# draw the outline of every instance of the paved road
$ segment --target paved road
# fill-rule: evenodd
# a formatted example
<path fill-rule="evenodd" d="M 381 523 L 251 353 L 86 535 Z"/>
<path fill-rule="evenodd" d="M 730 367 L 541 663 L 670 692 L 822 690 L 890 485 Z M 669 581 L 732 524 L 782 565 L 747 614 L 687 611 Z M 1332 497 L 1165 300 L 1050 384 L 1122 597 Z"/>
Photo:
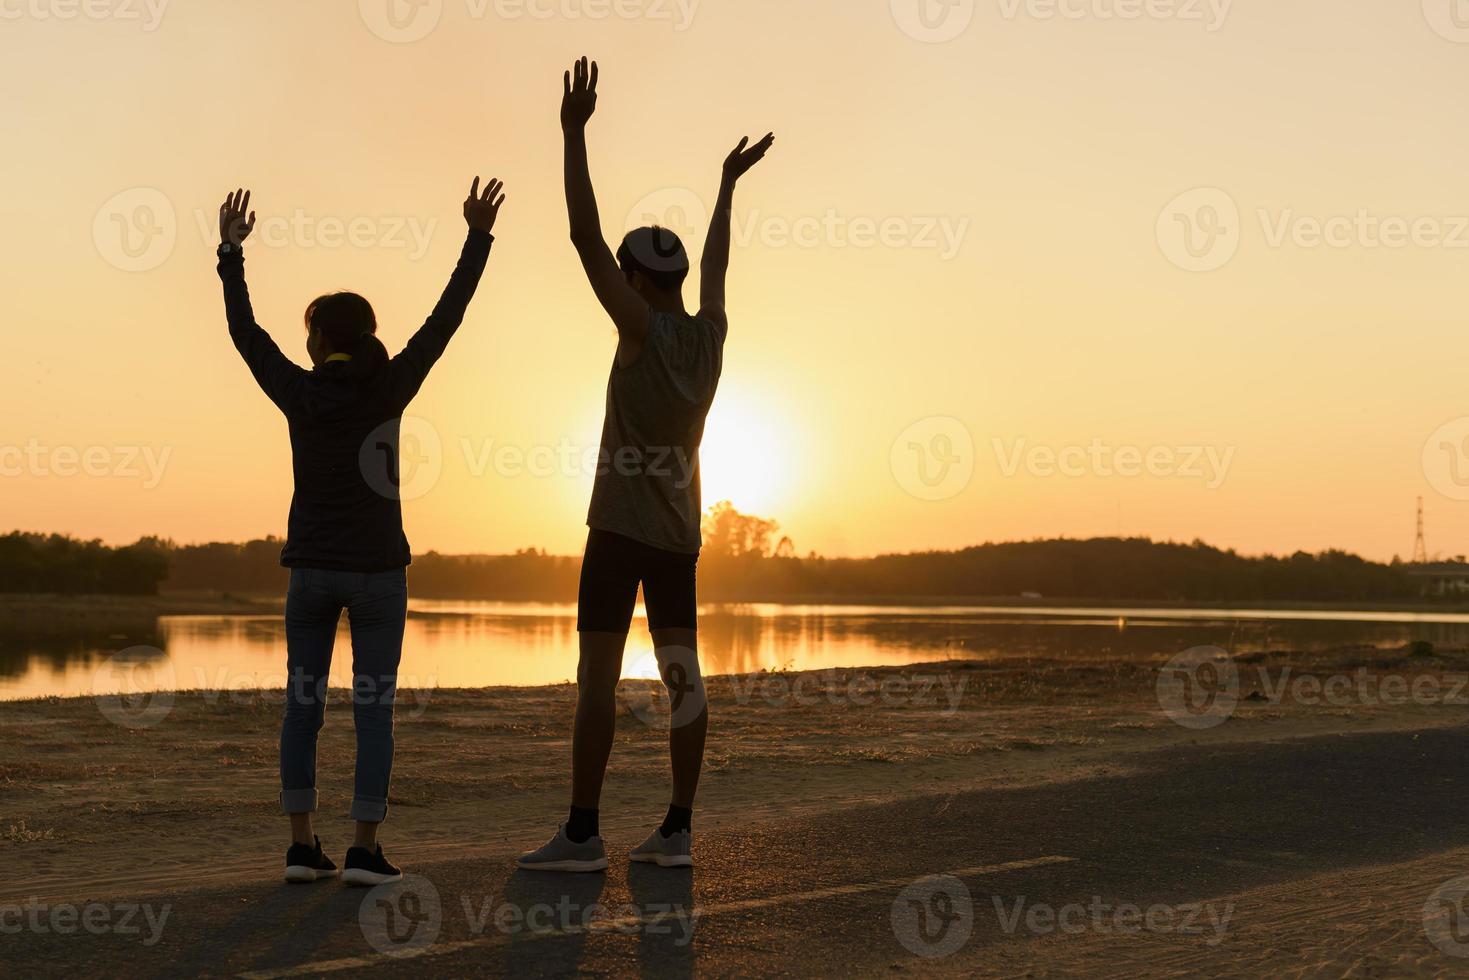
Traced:
<path fill-rule="evenodd" d="M 312 975 L 323 974 L 560 976 L 580 972 L 644 976 L 867 975 L 903 970 L 982 971 L 996 949 L 1054 939 L 1045 915 L 1027 920 L 1027 910 L 1129 905 L 1187 910 L 1213 896 L 1232 895 L 1329 871 L 1412 861 L 1468 845 L 1469 729 L 1386 735 L 1337 736 L 1217 749 L 1182 748 L 1139 757 L 1140 767 L 1126 775 L 1028 789 L 934 794 L 898 803 L 843 809 L 784 827 L 765 825 L 700 835 L 694 872 L 631 866 L 616 856 L 607 874 L 571 876 L 514 872 L 505 853 L 488 853 L 413 867 L 406 883 L 365 892 L 336 885 L 290 886 L 269 881 L 137 897 L 132 934 L 71 932 L 44 931 L 0 917 L 0 968 L 6 975 Z M 121 925 L 129 900 L 108 896 L 90 914 Z M 1205 944 L 1215 928 L 1205 907 L 1190 924 Z M 1445 972 L 1469 965 L 1448 958 Z M 1444 878 L 1469 870 L 1443 867 Z"/>

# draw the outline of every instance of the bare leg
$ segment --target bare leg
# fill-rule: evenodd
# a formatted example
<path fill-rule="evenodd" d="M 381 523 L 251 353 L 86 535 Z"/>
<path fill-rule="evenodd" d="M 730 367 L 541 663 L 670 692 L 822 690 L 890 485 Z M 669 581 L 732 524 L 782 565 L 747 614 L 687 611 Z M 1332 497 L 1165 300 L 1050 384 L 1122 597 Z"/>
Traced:
<path fill-rule="evenodd" d="M 671 716 L 669 743 L 673 787 L 671 801 L 675 806 L 692 809 L 702 766 L 708 723 L 708 711 L 697 661 L 697 633 L 694 629 L 671 629 L 654 630 L 653 637 L 663 682 L 669 687 Z"/>
<path fill-rule="evenodd" d="M 364 848 L 369 851 L 375 851 L 379 824 L 375 822 L 357 821 L 355 827 L 354 841 L 353 846 Z"/>
<path fill-rule="evenodd" d="M 315 840 L 313 825 L 313 814 L 309 812 L 289 814 L 293 842 L 310 846 L 314 846 Z"/>
<path fill-rule="evenodd" d="M 583 632 L 579 635 L 580 657 L 578 672 L 578 695 L 574 726 L 572 758 L 572 806 L 597 809 L 615 735 L 616 723 L 616 691 L 627 633 Z"/>

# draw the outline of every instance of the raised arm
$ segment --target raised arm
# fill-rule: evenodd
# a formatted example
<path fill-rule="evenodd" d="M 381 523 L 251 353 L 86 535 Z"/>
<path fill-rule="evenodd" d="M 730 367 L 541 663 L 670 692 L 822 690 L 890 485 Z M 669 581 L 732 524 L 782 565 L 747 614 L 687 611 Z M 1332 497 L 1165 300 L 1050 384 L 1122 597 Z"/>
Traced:
<path fill-rule="evenodd" d="M 564 176 L 571 239 L 597 298 L 616 326 L 621 341 L 633 349 L 640 346 L 648 330 L 649 306 L 627 282 L 603 236 L 588 163 L 585 133 L 586 124 L 595 110 L 597 95 L 598 65 L 583 57 L 565 74 L 561 120 L 565 141 Z"/>
<path fill-rule="evenodd" d="M 405 407 L 417 393 L 430 370 L 444 352 L 450 340 L 461 324 L 484 271 L 493 241 L 492 231 L 504 198 L 502 182 L 492 177 L 481 194 L 479 177 L 475 177 L 468 197 L 462 206 L 469 231 L 459 261 L 440 299 L 423 325 L 390 364 L 390 382 L 393 402 L 400 407 Z"/>
<path fill-rule="evenodd" d="M 284 413 L 307 373 L 287 358 L 269 335 L 256 322 L 244 275 L 243 244 L 253 230 L 256 218 L 255 213 L 249 210 L 251 191 L 238 189 L 227 196 L 219 211 L 220 238 L 217 270 L 222 282 L 226 313 L 231 338 L 261 389 Z"/>
<path fill-rule="evenodd" d="M 764 156 L 774 142 L 774 134 L 769 134 L 747 150 L 748 138 L 743 138 L 725 161 L 719 190 L 706 241 L 701 263 L 700 317 L 713 321 L 723 332 L 728 330 L 728 322 L 725 308 L 726 280 L 729 261 L 733 196 L 737 181 Z"/>

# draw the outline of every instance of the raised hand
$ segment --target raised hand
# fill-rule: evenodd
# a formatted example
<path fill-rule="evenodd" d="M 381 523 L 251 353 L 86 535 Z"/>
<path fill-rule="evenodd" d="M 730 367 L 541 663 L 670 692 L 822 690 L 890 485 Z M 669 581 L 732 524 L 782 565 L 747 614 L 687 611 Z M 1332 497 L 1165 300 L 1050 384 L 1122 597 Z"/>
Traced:
<path fill-rule="evenodd" d="M 587 57 L 582 57 L 574 65 L 572 70 L 566 72 L 564 78 L 564 92 L 561 110 L 562 129 L 583 128 L 595 111 L 597 99 L 596 87 L 598 78 L 598 67 L 595 61 L 589 63 Z"/>
<path fill-rule="evenodd" d="M 251 233 L 255 225 L 256 217 L 254 211 L 249 211 L 251 191 L 238 189 L 232 194 L 228 194 L 220 209 L 219 220 L 221 244 L 231 244 L 239 247 Z"/>
<path fill-rule="evenodd" d="M 773 144 L 775 138 L 773 133 L 769 133 L 753 146 L 747 147 L 749 141 L 748 137 L 742 139 L 738 145 L 729 155 L 723 165 L 724 176 L 729 180 L 737 180 L 762 159 Z"/>
<path fill-rule="evenodd" d="M 492 177 L 481 194 L 479 189 L 480 179 L 477 175 L 473 181 L 470 193 L 463 206 L 465 219 L 470 229 L 491 233 L 501 206 L 505 200 L 505 196 L 502 192 L 504 182 Z"/>

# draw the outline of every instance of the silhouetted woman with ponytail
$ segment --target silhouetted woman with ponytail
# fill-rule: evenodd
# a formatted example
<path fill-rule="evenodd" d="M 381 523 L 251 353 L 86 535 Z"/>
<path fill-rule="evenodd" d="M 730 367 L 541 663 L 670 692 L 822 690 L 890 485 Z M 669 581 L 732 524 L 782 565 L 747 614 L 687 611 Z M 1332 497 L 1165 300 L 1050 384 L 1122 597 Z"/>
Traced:
<path fill-rule="evenodd" d="M 348 610 L 353 652 L 353 703 L 357 750 L 351 817 L 356 821 L 356 839 L 346 855 L 343 881 L 370 886 L 400 879 L 401 871 L 386 860 L 375 836 L 386 814 L 393 755 L 393 709 L 406 615 L 409 546 L 403 531 L 397 465 L 400 418 L 462 321 L 483 272 L 494 239 L 491 233 L 504 198 L 499 180 L 491 180 L 482 194 L 476 177 L 463 210 L 470 229 L 459 262 L 436 308 L 398 356 L 390 358 L 379 338 L 372 306 L 354 293 L 330 293 L 313 301 L 305 312 L 306 346 L 313 368 L 308 372 L 289 360 L 255 320 L 245 280 L 242 246 L 255 226 L 249 191 L 236 191 L 221 205 L 219 264 L 231 338 L 263 391 L 287 417 L 293 456 L 294 491 L 281 563 L 291 569 L 285 613 L 289 675 L 281 741 L 281 803 L 291 822 L 293 842 L 286 857 L 287 881 L 312 881 L 338 874 L 313 831 L 312 816 L 317 807 L 316 742 L 324 717 L 327 680 L 341 610 Z"/>

